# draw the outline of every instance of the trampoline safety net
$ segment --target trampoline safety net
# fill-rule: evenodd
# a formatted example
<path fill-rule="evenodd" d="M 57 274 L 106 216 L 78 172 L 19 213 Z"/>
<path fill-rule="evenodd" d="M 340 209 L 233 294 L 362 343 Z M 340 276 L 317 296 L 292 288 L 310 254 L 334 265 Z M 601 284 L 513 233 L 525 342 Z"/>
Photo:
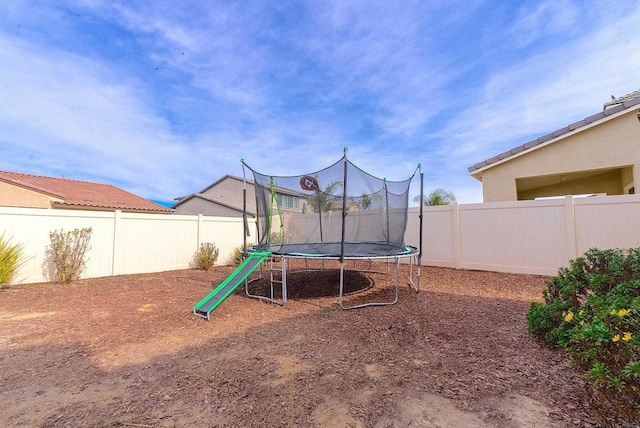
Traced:
<path fill-rule="evenodd" d="M 324 169 L 297 176 L 278 176 L 262 174 L 252 169 L 243 161 L 243 166 L 252 171 L 255 189 L 258 241 L 253 240 L 255 250 L 267 250 L 277 254 L 286 254 L 306 256 L 350 256 L 361 257 L 397 255 L 405 251 L 404 236 L 407 224 L 410 184 L 416 172 L 409 178 L 403 181 L 390 181 L 373 176 L 359 168 L 347 159 L 346 152 L 341 160 Z"/>

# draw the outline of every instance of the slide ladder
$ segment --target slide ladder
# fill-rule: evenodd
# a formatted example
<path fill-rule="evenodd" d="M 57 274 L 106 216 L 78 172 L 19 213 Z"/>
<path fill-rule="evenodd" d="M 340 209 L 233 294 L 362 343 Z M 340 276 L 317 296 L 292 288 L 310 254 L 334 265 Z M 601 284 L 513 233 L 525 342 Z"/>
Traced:
<path fill-rule="evenodd" d="M 206 319 L 210 320 L 210 313 L 218 306 L 241 284 L 246 280 L 248 276 L 258 268 L 272 253 L 268 251 L 251 253 L 237 269 L 232 273 L 219 285 L 210 293 L 194 306 L 194 314 Z"/>

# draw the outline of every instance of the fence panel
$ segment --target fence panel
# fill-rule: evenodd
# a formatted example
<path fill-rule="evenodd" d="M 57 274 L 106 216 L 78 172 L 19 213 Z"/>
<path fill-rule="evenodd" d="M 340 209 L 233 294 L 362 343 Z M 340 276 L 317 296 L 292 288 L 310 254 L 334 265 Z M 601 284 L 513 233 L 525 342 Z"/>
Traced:
<path fill-rule="evenodd" d="M 91 227 L 92 231 L 86 269 L 81 277 L 88 278 L 115 275 L 193 268 L 193 258 L 201 242 L 214 242 L 220 250 L 218 264 L 224 264 L 232 260 L 233 249 L 242 244 L 243 222 L 241 218 L 207 217 L 192 215 L 176 215 L 89 211 L 0 207 L 0 234 L 5 233 L 5 237 L 13 243 L 23 243 L 26 262 L 21 269 L 16 282 L 21 283 L 54 281 L 53 268 L 47 255 L 47 249 L 50 244 L 49 232 Z M 249 224 L 255 236 L 255 221 L 250 220 Z"/>
<path fill-rule="evenodd" d="M 5 233 L 5 239 L 11 239 L 12 244 L 23 244 L 23 252 L 26 262 L 20 270 L 17 281 L 22 283 L 54 280 L 54 272 L 46 257 L 47 249 L 50 245 L 50 232 L 70 231 L 79 228 L 92 227 L 91 247 L 90 251 L 91 256 L 88 261 L 86 271 L 98 276 L 111 275 L 113 248 L 112 238 L 114 229 L 113 213 L 39 209 L 35 208 L 22 208 L 0 207 L 0 234 Z"/>
<path fill-rule="evenodd" d="M 568 263 L 568 253 L 566 205 L 564 200 L 549 200 L 547 201 L 529 201 L 502 203 L 474 204 L 459 207 L 460 267 L 468 269 L 488 270 L 550 275 L 555 274 L 558 267 Z"/>
<path fill-rule="evenodd" d="M 569 197 L 557 200 L 508 202 L 432 207 L 424 207 L 422 263 L 428 265 L 534 274 L 554 275 L 558 269 L 590 248 L 618 248 L 640 247 L 640 194 L 576 199 Z M 0 233 L 15 243 L 23 243 L 26 262 L 19 273 L 18 283 L 49 281 L 53 279 L 46 251 L 50 243 L 49 232 L 92 227 L 92 236 L 85 278 L 123 274 L 185 269 L 193 266 L 193 257 L 202 242 L 213 242 L 220 250 L 218 264 L 230 263 L 234 249 L 243 243 L 243 222 L 241 218 L 88 211 L 0 207 Z M 419 207 L 410 208 L 405 238 L 406 244 L 419 246 Z M 378 218 L 361 213 L 350 213 L 354 222 L 358 214 L 360 228 L 379 227 Z M 287 216 L 284 225 L 304 227 L 305 216 Z M 329 212 L 323 216 L 323 225 L 341 221 L 341 216 Z M 255 220 L 249 220 L 252 235 L 247 240 L 253 242 L 256 236 Z M 325 239 L 339 240 L 340 236 L 331 235 Z"/>
<path fill-rule="evenodd" d="M 450 205 L 448 206 L 435 206 L 423 208 L 423 234 L 422 263 L 426 265 L 449 267 L 456 267 L 456 241 L 455 237 L 456 225 L 456 221 L 455 216 L 457 215 L 456 206 Z M 419 247 L 419 208 L 409 208 L 407 230 L 405 234 L 405 242 L 409 245 Z"/>
<path fill-rule="evenodd" d="M 122 213 L 117 226 L 117 248 L 114 266 L 114 274 L 125 274 L 151 272 L 182 269 L 189 267 L 198 245 L 198 216 L 194 215 L 184 216 L 126 213 Z"/>
<path fill-rule="evenodd" d="M 625 195 L 621 196 L 606 196 L 575 199 L 574 204 L 576 235 L 576 245 L 578 254 L 582 254 L 591 248 L 625 248 L 640 247 L 640 195 Z"/>
<path fill-rule="evenodd" d="M 217 263 L 219 265 L 233 264 L 233 253 L 235 249 L 243 244 L 243 226 L 242 219 L 226 217 L 201 216 L 200 237 L 200 243 L 209 242 L 214 243 L 219 250 L 219 255 Z M 247 238 L 247 244 L 255 243 L 257 239 L 257 230 L 254 219 L 249 221 L 250 234 Z"/>

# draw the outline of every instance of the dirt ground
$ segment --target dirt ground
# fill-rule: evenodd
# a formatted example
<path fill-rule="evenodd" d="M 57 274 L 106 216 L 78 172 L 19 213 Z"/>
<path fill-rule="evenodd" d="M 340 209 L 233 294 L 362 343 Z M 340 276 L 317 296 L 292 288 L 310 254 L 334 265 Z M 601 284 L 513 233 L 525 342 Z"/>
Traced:
<path fill-rule="evenodd" d="M 562 353 L 546 349 L 527 334 L 525 315 L 532 300 L 540 300 L 544 277 L 422 267 L 420 294 L 407 287 L 408 266 L 403 266 L 398 304 L 346 311 L 337 306 L 338 272 L 327 265 L 322 272 L 288 274 L 288 302 L 282 307 L 246 297 L 240 288 L 213 312 L 209 322 L 193 314 L 193 306 L 234 269 L 220 266 L 211 271 L 187 270 L 81 280 L 68 286 L 48 283 L 14 286 L 0 293 L 0 426 L 85 426 L 168 427 L 172 426 L 305 427 L 596 427 L 584 380 Z M 346 304 L 393 299 L 393 276 L 348 271 Z M 268 292 L 268 284 L 263 280 L 251 284 L 252 291 Z"/>

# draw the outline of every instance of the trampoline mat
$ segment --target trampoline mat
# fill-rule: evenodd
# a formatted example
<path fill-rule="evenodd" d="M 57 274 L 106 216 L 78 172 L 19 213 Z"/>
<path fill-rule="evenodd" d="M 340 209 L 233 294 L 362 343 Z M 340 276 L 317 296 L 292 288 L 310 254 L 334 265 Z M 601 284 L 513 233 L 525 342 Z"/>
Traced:
<path fill-rule="evenodd" d="M 268 248 L 266 245 L 253 246 L 250 250 L 255 251 L 271 251 L 274 255 L 304 257 L 332 257 L 339 258 L 341 254 L 341 242 L 324 242 L 322 243 L 295 243 L 273 244 Z M 401 246 L 394 244 L 383 242 L 344 242 L 344 258 L 389 257 L 398 257 L 409 256 L 417 253 L 417 248 L 409 246 Z"/>

